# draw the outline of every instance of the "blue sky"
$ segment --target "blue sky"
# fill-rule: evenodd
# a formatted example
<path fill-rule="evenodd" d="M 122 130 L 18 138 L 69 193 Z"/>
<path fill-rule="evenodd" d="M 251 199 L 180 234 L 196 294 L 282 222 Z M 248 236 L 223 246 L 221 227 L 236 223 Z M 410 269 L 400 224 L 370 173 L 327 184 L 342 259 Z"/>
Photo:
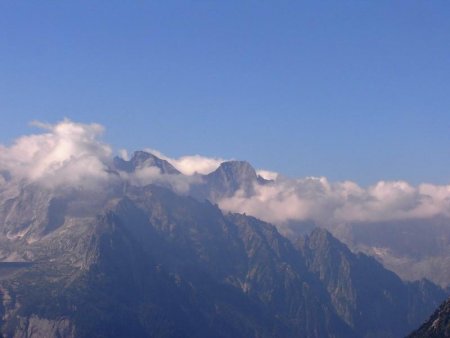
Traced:
<path fill-rule="evenodd" d="M 0 143 L 7 144 L 20 135 L 37 131 L 28 125 L 33 119 L 53 123 L 66 117 L 78 122 L 98 122 L 106 127 L 104 139 L 114 147 L 132 150 L 148 147 L 155 148 L 172 157 L 188 154 L 246 159 L 256 167 L 275 170 L 294 177 L 326 175 L 331 180 L 351 179 L 365 185 L 381 180 L 405 179 L 410 182 L 450 183 L 450 1 L 438 1 L 193 1 L 4 1 L 0 1 Z"/>

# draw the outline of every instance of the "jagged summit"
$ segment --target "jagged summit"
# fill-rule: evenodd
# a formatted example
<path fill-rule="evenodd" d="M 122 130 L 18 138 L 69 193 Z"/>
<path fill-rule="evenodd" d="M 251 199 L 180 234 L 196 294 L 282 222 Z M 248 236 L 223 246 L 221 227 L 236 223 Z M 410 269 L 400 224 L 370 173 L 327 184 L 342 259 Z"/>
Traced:
<path fill-rule="evenodd" d="M 127 161 L 119 157 L 114 157 L 113 164 L 116 170 L 124 171 L 130 173 L 136 171 L 136 169 L 147 167 L 155 167 L 159 168 L 162 174 L 181 174 L 178 170 L 167 161 L 160 158 L 148 152 L 142 151 L 135 151 L 131 159 Z"/>

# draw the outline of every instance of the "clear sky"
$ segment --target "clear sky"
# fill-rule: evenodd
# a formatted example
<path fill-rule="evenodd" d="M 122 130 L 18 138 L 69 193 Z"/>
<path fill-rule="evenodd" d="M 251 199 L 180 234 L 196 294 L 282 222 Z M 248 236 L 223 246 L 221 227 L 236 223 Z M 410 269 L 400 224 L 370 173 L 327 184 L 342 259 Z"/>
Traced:
<path fill-rule="evenodd" d="M 294 177 L 326 176 L 331 180 L 352 179 L 365 186 L 379 180 L 404 179 L 415 184 L 421 182 L 450 183 L 450 1 L 444 1 L 137 1 L 2 1 L 0 8 L 0 143 L 7 144 L 20 135 L 37 131 L 28 125 L 33 119 L 53 123 L 66 117 L 78 122 L 98 122 L 106 127 L 105 140 L 116 148 L 136 149 L 152 147 L 174 157 L 186 154 L 194 154 L 249 160 L 255 167 L 275 170 Z"/>

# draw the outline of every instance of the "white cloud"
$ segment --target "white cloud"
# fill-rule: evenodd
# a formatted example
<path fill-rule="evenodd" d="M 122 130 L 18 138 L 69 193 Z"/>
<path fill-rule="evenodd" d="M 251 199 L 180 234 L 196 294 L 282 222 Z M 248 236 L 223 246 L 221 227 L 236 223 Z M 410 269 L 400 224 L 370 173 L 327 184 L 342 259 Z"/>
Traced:
<path fill-rule="evenodd" d="M 106 162 L 110 159 L 112 151 L 108 145 L 97 139 L 103 132 L 103 127 L 97 124 L 79 124 L 66 119 L 54 125 L 33 122 L 34 125 L 47 131 L 44 133 L 26 136 L 17 139 L 11 147 L 0 146 L 0 170 L 8 171 L 14 180 L 20 180 L 24 179 L 33 182 L 38 182 L 50 187 L 68 184 L 77 185 L 87 185 L 104 179 L 108 176 Z"/>

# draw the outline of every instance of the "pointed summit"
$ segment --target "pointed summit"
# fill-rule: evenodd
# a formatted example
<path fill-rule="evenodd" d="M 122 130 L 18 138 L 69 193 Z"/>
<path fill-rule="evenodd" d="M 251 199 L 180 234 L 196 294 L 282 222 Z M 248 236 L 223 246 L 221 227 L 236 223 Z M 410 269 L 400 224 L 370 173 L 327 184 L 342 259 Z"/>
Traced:
<path fill-rule="evenodd" d="M 120 171 L 124 171 L 129 173 L 134 172 L 138 169 L 148 167 L 155 167 L 159 168 L 162 174 L 181 174 L 178 170 L 167 161 L 160 158 L 150 153 L 143 151 L 135 151 L 131 159 L 127 161 L 121 158 L 117 157 L 114 158 L 114 167 Z"/>

